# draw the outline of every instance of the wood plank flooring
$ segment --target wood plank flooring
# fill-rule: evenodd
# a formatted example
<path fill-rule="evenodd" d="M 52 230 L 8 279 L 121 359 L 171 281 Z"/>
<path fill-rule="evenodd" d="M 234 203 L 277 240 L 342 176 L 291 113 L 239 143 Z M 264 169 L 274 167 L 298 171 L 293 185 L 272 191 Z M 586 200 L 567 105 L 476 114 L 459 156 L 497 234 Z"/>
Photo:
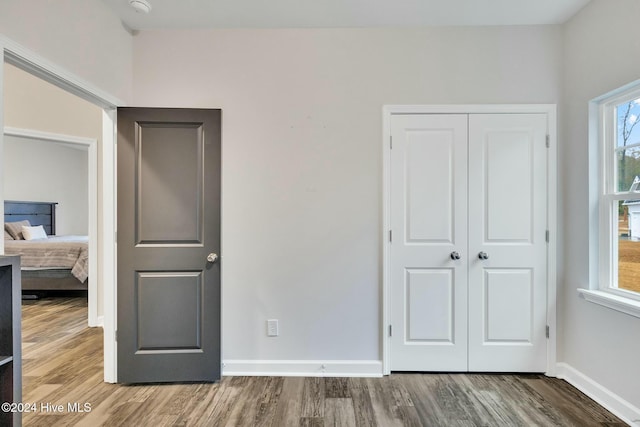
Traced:
<path fill-rule="evenodd" d="M 123 386 L 103 383 L 102 329 L 85 327 L 87 315 L 86 298 L 57 298 L 23 302 L 24 402 L 36 402 L 39 412 L 23 414 L 23 425 L 28 426 L 269 426 L 279 427 L 300 426 L 619 426 L 626 425 L 564 381 L 536 375 L 434 374 L 396 374 L 381 378 L 225 377 L 217 384 L 162 384 L 142 386 Z M 39 408 L 46 403 L 64 405 L 63 413 L 44 412 Z M 69 412 L 67 404 L 90 404 L 90 412 Z"/>

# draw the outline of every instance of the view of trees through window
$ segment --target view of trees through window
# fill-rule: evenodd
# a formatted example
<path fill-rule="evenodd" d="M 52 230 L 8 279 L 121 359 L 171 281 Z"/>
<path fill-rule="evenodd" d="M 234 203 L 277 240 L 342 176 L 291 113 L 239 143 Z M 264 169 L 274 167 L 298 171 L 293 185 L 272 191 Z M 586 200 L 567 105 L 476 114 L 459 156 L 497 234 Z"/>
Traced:
<path fill-rule="evenodd" d="M 617 126 L 616 139 L 617 169 L 617 190 L 621 192 L 640 192 L 640 98 L 615 106 Z M 640 194 L 638 199 L 623 200 L 618 203 L 618 288 L 640 292 Z"/>

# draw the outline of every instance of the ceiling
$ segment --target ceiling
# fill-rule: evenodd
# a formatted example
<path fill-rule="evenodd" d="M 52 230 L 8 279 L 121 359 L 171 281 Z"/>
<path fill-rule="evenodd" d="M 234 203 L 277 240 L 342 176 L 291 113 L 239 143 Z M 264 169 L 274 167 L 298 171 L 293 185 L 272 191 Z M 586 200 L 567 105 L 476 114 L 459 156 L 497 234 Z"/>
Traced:
<path fill-rule="evenodd" d="M 135 30 L 158 29 L 215 28 L 325 28 L 348 27 L 401 27 L 466 25 L 535 25 L 564 23 L 591 0 L 148 0 L 152 6 L 151 12 L 147 15 L 136 12 L 130 8 L 128 0 L 102 0 L 118 15 L 126 26 Z"/>

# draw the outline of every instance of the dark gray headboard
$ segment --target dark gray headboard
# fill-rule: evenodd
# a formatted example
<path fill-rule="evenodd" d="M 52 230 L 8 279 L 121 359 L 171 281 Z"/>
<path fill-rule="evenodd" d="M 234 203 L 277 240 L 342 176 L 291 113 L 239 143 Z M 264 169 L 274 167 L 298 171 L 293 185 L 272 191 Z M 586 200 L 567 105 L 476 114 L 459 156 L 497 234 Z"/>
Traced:
<path fill-rule="evenodd" d="M 57 202 L 41 202 L 19 201 L 12 201 L 6 200 L 4 203 L 4 222 L 12 222 L 24 220 L 28 220 L 32 226 L 43 225 L 47 235 L 55 235 L 56 222 L 55 215 Z"/>

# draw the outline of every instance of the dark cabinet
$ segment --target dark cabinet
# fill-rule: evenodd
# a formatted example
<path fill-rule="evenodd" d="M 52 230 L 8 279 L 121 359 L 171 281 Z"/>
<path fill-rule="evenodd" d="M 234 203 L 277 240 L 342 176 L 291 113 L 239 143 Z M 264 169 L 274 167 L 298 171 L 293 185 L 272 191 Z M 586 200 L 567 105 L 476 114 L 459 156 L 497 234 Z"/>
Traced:
<path fill-rule="evenodd" d="M 0 403 L 21 403 L 22 378 L 21 351 L 21 278 L 19 256 L 0 256 Z M 0 426 L 21 426 L 21 413 L 8 411 L 4 408 L 0 413 Z"/>

